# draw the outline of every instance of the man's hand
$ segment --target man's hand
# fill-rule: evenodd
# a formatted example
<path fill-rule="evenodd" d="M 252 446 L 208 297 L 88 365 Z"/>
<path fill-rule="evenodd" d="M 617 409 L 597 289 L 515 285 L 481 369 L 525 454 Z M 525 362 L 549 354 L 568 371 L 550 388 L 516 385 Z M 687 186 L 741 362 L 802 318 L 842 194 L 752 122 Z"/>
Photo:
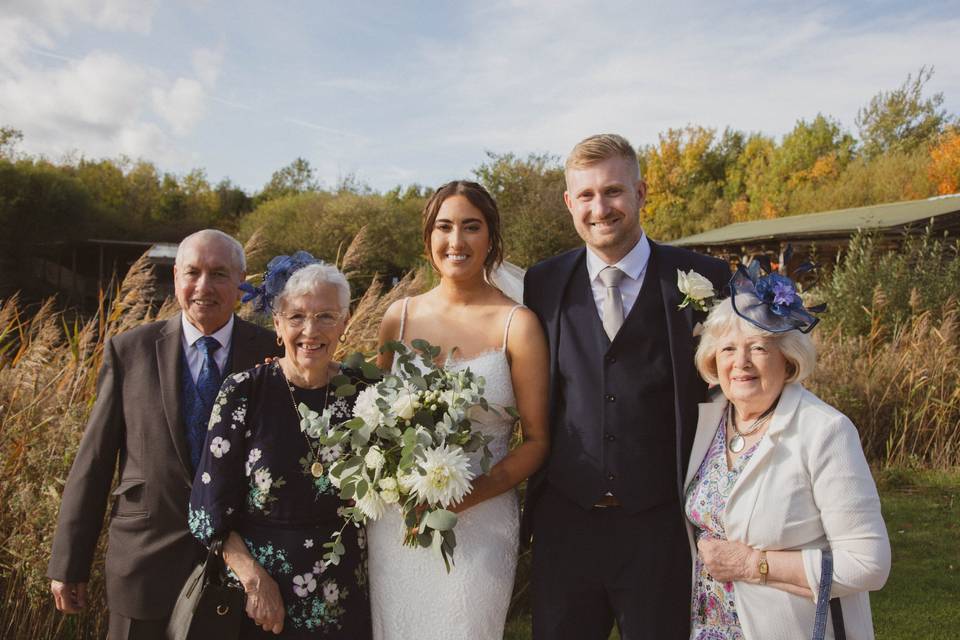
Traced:
<path fill-rule="evenodd" d="M 51 591 L 54 597 L 56 608 L 60 611 L 67 614 L 74 614 L 78 613 L 86 606 L 87 598 L 87 583 L 66 583 L 55 580 L 51 580 Z"/>

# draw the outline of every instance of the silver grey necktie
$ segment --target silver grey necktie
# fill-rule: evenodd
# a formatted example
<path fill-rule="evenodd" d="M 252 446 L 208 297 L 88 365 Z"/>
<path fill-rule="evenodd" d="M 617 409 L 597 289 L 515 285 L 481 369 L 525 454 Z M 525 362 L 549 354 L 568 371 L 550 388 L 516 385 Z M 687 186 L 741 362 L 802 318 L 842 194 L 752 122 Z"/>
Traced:
<path fill-rule="evenodd" d="M 600 271 L 599 276 L 606 289 L 602 308 L 603 314 L 603 326 L 610 340 L 614 339 L 624 321 L 624 315 L 621 291 L 619 286 L 626 273 L 615 267 L 609 266 Z"/>

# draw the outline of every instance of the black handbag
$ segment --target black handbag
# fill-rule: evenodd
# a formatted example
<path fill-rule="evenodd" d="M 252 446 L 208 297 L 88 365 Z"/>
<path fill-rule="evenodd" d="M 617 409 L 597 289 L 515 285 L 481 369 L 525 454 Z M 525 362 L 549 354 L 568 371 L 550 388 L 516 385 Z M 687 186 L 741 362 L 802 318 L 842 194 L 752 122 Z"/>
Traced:
<path fill-rule="evenodd" d="M 818 591 L 818 597 L 813 635 L 813 640 L 824 640 L 826 631 L 827 611 L 828 607 L 834 633 L 835 640 L 846 640 L 841 603 L 839 598 L 829 598 L 832 583 L 833 563 L 832 551 L 827 549 L 822 551 L 821 578 Z"/>
<path fill-rule="evenodd" d="M 222 555 L 223 540 L 215 539 L 210 547 L 206 559 L 194 568 L 181 590 L 176 602 L 166 630 L 166 640 L 208 640 L 212 638 L 231 640 L 239 637 L 245 606 L 245 595 L 241 586 L 235 581 L 228 578 L 225 564 Z"/>

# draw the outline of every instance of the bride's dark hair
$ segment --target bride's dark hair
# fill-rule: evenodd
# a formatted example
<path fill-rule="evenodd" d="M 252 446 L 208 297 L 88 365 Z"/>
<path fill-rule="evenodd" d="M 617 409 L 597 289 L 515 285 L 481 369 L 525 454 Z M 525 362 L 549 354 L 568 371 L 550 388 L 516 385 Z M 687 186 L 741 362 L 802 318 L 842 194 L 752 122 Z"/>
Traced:
<path fill-rule="evenodd" d="M 491 248 L 484 261 L 484 270 L 487 277 L 503 261 L 503 245 L 500 215 L 496 202 L 483 186 L 475 182 L 463 180 L 455 180 L 447 183 L 438 188 L 428 201 L 423 211 L 423 236 L 426 255 L 434 267 L 432 256 L 431 236 L 441 206 L 445 200 L 453 196 L 462 195 L 481 212 L 485 220 L 490 238 Z"/>

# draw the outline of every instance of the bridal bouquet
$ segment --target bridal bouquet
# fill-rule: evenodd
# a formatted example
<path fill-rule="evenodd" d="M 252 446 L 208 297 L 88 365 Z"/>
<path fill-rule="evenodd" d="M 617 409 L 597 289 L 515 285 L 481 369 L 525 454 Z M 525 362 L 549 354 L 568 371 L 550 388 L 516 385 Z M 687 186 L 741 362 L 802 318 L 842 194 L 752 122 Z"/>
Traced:
<path fill-rule="evenodd" d="M 339 446 L 345 453 L 327 473 L 331 483 L 340 489 L 340 497 L 354 503 L 343 511 L 346 526 L 379 519 L 391 504 L 399 507 L 408 530 L 405 542 L 412 546 L 426 547 L 437 546 L 449 572 L 456 543 L 454 528 L 458 517 L 446 508 L 460 501 L 471 490 L 474 473 L 470 470 L 468 454 L 481 451 L 481 467 L 484 473 L 490 469 L 491 454 L 488 446 L 491 438 L 471 429 L 471 412 L 477 407 L 488 410 L 488 404 L 484 397 L 484 379 L 467 370 L 451 371 L 433 364 L 441 349 L 421 340 L 413 340 L 411 350 L 399 342 L 390 342 L 382 349 L 394 352 L 396 373 L 385 373 L 380 381 L 365 387 L 357 394 L 352 419 L 338 425 L 329 425 L 329 414 L 321 415 L 300 404 L 302 430 L 316 434 L 324 446 Z M 337 564 L 345 551 L 341 539 L 343 527 L 325 545 L 324 561 Z M 374 368 L 358 354 L 344 361 L 348 367 L 358 363 L 366 370 Z M 357 389 L 348 384 L 338 387 L 338 395 L 354 394 Z"/>

